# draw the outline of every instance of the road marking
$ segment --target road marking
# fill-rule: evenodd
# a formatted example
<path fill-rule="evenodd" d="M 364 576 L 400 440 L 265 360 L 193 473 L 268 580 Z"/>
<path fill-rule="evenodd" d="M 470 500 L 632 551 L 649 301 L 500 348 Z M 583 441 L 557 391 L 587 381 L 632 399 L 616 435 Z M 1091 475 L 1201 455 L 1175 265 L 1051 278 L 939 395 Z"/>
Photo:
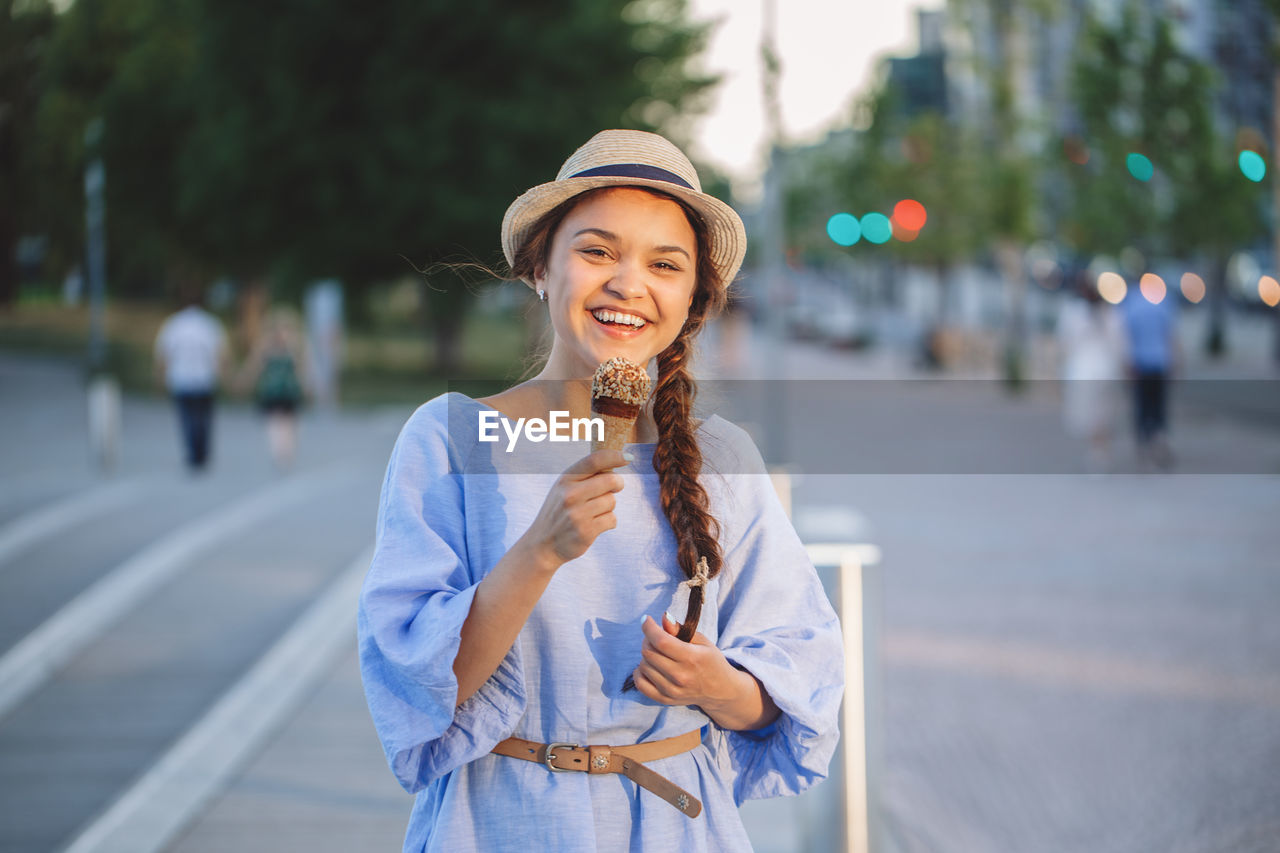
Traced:
<path fill-rule="evenodd" d="M 0 659 L 0 719 L 55 674 L 65 664 L 152 592 L 181 572 L 198 555 L 213 548 L 231 536 L 264 521 L 269 516 L 314 496 L 318 489 L 346 482 L 354 469 L 343 467 L 302 475 L 261 490 L 222 509 L 188 523 L 139 551 L 66 605 L 20 641 Z"/>
<path fill-rule="evenodd" d="M 286 721 L 354 643 L 358 594 L 373 554 L 372 546 L 362 552 L 236 685 L 128 790 L 77 836 L 64 853 L 156 853 L 168 845 L 228 783 L 270 737 Z"/>
<path fill-rule="evenodd" d="M 144 494 L 143 483 L 137 479 L 99 487 L 61 500 L 25 514 L 0 527 L 0 565 L 38 541 L 106 511 L 134 501 Z"/>
<path fill-rule="evenodd" d="M 1280 680 L 1263 676 L 1234 675 L 1195 667 L 1139 660 L 1112 654 L 1081 652 L 1045 646 L 922 632 L 893 632 L 884 637 L 884 660 L 891 665 L 950 670 L 1000 677 L 1051 687 L 1117 693 L 1133 693 L 1215 701 L 1230 701 L 1280 708 Z"/>

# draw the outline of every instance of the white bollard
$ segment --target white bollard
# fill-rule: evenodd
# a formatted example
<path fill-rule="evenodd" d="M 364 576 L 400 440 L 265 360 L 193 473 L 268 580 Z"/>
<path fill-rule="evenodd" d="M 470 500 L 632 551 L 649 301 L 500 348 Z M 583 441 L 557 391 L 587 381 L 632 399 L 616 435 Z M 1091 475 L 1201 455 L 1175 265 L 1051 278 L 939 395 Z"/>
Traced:
<path fill-rule="evenodd" d="M 873 768 L 875 751 L 872 739 L 876 734 L 868 716 L 878 701 L 877 680 L 869 669 L 875 667 L 877 651 L 874 642 L 876 628 L 873 614 L 868 627 L 868 616 L 878 605 L 874 591 L 869 597 L 864 593 L 871 579 L 870 570 L 881 561 L 880 549 L 871 543 L 807 543 L 806 549 L 811 560 L 819 569 L 835 566 L 838 570 L 837 610 L 843 626 L 846 682 L 841 722 L 843 763 L 842 771 L 844 826 L 843 850 L 847 853 L 865 853 L 879 849 L 877 815 L 874 807 L 876 775 Z"/>
<path fill-rule="evenodd" d="M 111 375 L 99 375 L 90 379 L 88 387 L 88 424 L 90 451 L 94 461 L 103 472 L 110 472 L 114 470 L 118 462 L 121 427 L 121 393 L 118 381 Z"/>
<path fill-rule="evenodd" d="M 772 484 L 803 542 L 843 625 L 846 687 L 841 714 L 842 737 L 838 770 L 836 765 L 827 784 L 785 801 L 762 801 L 745 804 L 742 810 L 754 843 L 761 851 L 841 851 L 845 853 L 875 853 L 884 849 L 877 813 L 878 702 L 878 630 L 880 549 L 867 541 L 874 535 L 866 519 L 849 506 L 804 507 L 794 515 L 791 497 L 794 476 L 784 469 L 770 469 Z"/>

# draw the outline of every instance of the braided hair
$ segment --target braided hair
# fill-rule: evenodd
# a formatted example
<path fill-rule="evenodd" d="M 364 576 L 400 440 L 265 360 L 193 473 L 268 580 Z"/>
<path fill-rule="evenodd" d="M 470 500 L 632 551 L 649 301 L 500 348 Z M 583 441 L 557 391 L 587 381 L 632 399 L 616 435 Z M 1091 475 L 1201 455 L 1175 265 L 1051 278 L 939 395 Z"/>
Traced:
<path fill-rule="evenodd" d="M 704 580 L 716 577 L 722 565 L 718 522 L 710 512 L 708 495 L 698 479 L 703 462 L 691 416 L 697 387 L 689 368 L 694 339 L 708 321 L 725 306 L 726 290 L 715 268 L 709 263 L 710 235 L 699 214 L 678 198 L 643 186 L 638 188 L 679 204 L 695 233 L 697 256 L 695 290 L 685 323 L 676 339 L 658 355 L 658 380 L 652 396 L 652 410 L 659 436 L 652 463 L 659 479 L 661 505 L 676 538 L 678 565 L 691 582 L 688 611 L 676 637 L 686 642 L 693 638 L 700 618 L 704 596 Z M 577 204 L 599 190 L 592 190 L 565 201 L 540 218 L 515 256 L 511 276 L 530 282 L 547 263 L 554 232 Z M 700 560 L 706 560 L 705 568 L 700 569 Z"/>
<path fill-rule="evenodd" d="M 677 540 L 677 561 L 687 578 L 695 580 L 700 559 L 705 559 L 705 578 L 714 578 L 721 570 L 722 560 L 719 539 L 719 524 L 710 512 L 708 496 L 698 478 L 703 460 L 692 422 L 692 411 L 697 388 L 689 367 L 694 339 L 707 320 L 724 306 L 725 294 L 710 263 L 697 264 L 697 283 L 688 316 L 677 338 L 658 355 L 658 381 L 653 394 L 653 414 L 660 436 L 653 457 L 654 468 L 659 477 L 661 504 Z M 695 582 L 690 589 L 688 611 L 677 635 L 683 642 L 691 640 L 697 628 L 702 608 L 705 586 Z M 707 235 L 695 213 L 686 211 L 697 237 L 699 259 L 708 257 Z"/>

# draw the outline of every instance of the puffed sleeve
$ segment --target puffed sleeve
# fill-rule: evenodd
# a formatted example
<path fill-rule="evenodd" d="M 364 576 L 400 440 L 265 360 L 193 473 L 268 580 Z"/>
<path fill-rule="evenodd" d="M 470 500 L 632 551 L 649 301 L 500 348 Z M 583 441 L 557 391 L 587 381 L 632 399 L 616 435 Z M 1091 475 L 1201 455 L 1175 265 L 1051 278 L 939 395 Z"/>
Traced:
<path fill-rule="evenodd" d="M 422 406 L 405 425 L 392 452 L 380 499 L 375 553 L 361 593 L 358 614 L 359 661 L 368 705 L 391 770 L 410 794 L 460 766 L 483 755 L 511 733 L 526 708 L 527 700 L 518 646 L 513 648 L 485 684 L 455 710 L 458 686 L 452 667 L 459 647 L 462 624 L 468 615 L 479 579 L 468 562 L 462 473 L 458 448 L 449 438 L 449 403 L 441 396 Z"/>
<path fill-rule="evenodd" d="M 806 551 L 774 491 L 759 452 L 744 431 L 735 429 L 730 463 L 721 462 L 727 496 L 724 529 L 724 560 L 718 586 L 718 645 L 729 661 L 757 677 L 782 713 L 768 728 L 750 732 L 723 732 L 723 746 L 735 775 L 735 801 L 798 794 L 825 778 L 838 741 L 838 715 L 844 687 L 843 645 L 839 622 Z"/>

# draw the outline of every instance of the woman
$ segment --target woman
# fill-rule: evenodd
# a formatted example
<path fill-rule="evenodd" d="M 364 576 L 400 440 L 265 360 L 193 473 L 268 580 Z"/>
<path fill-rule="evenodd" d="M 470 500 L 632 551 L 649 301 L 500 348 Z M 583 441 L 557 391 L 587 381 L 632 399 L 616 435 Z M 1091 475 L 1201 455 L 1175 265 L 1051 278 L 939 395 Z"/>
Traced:
<path fill-rule="evenodd" d="M 297 411 L 304 398 L 304 384 L 300 378 L 307 359 L 298 320 L 293 312 L 284 308 L 276 308 L 270 314 L 264 331 L 246 362 L 241 383 L 246 387 L 252 387 L 255 404 L 265 417 L 269 451 L 278 470 L 287 471 L 292 468 L 296 451 Z"/>
<path fill-rule="evenodd" d="M 408 421 L 392 454 L 380 504 L 377 549 L 359 604 L 360 658 L 369 706 L 394 774 L 417 795 L 404 850 L 748 850 L 750 846 L 735 806 L 746 799 L 797 793 L 825 777 L 837 739 L 836 716 L 843 689 L 839 627 L 805 552 L 769 484 L 761 458 L 744 432 L 715 415 L 695 422 L 688 362 L 696 333 L 723 299 L 746 249 L 741 221 L 729 207 L 702 192 L 688 158 L 659 135 L 605 130 L 571 156 L 555 181 L 533 188 L 511 204 L 503 223 L 503 248 L 512 269 L 546 303 L 555 337 L 546 365 L 535 379 L 480 401 L 450 393 L 426 403 Z M 626 451 L 588 449 L 583 442 L 480 441 L 478 424 L 485 416 L 513 425 L 559 411 L 589 417 L 589 380 L 599 363 L 615 355 L 657 368 L 658 380 Z"/>
<path fill-rule="evenodd" d="M 1086 439 L 1089 444 L 1086 464 L 1089 474 L 1107 473 L 1112 468 L 1112 440 L 1118 403 L 1117 396 L 1123 373 L 1126 346 L 1122 324 L 1114 309 L 1102 299 L 1094 282 L 1085 274 L 1078 288 L 1080 299 L 1065 304 L 1059 319 L 1058 336 L 1062 347 L 1063 403 L 1064 425 L 1068 434 Z"/>

